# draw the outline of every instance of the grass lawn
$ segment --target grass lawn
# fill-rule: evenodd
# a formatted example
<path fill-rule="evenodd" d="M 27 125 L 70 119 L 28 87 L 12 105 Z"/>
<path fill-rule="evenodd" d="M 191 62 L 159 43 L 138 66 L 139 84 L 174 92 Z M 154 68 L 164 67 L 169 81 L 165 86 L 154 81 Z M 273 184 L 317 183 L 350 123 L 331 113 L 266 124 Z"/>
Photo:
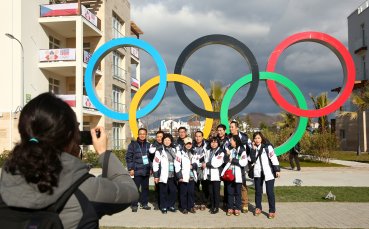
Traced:
<path fill-rule="evenodd" d="M 275 188 L 275 192 L 276 202 L 331 202 L 335 200 L 327 200 L 323 198 L 331 191 L 336 197 L 335 202 L 369 202 L 369 187 L 325 187 L 299 186 L 280 186 Z M 253 187 L 248 187 L 248 194 L 250 201 L 254 201 L 255 191 Z M 154 186 L 150 186 L 149 197 L 149 202 L 152 203 L 154 202 Z M 263 202 L 267 202 L 267 197 L 265 193 L 263 196 Z M 221 188 L 221 202 L 223 198 L 223 185 Z"/>
<path fill-rule="evenodd" d="M 361 153 L 361 155 L 359 156 L 356 155 L 358 154 L 354 151 L 336 151 L 330 154 L 332 159 L 336 159 L 343 160 L 360 162 L 365 163 L 369 163 L 369 154 L 367 153 Z"/>
<path fill-rule="evenodd" d="M 332 163 L 326 163 L 319 161 L 306 160 L 300 159 L 300 166 L 303 167 L 346 167 L 346 166 L 338 164 Z M 284 168 L 290 168 L 290 165 L 288 161 L 280 161 L 280 166 Z"/>

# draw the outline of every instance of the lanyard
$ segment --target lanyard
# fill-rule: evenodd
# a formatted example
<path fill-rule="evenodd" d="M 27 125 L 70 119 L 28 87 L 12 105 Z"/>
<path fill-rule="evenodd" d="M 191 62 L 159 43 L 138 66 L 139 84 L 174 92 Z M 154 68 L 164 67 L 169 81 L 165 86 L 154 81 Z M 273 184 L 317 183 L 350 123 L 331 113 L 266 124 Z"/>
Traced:
<path fill-rule="evenodd" d="M 139 147 L 141 155 L 142 158 L 143 156 L 143 154 L 142 149 L 139 142 L 137 140 L 137 143 Z M 146 150 L 145 152 L 147 152 L 147 144 L 145 144 Z M 145 157 L 147 154 L 148 153 L 145 153 Z"/>

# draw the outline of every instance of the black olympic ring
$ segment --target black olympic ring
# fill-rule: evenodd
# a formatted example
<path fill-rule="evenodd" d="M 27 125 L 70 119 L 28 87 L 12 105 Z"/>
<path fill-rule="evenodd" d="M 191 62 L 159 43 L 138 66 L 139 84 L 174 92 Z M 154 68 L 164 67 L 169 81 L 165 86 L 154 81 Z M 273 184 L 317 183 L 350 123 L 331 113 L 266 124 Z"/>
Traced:
<path fill-rule="evenodd" d="M 259 83 L 259 70 L 257 62 L 255 57 L 249 48 L 245 44 L 234 38 L 226 35 L 218 34 L 214 34 L 201 37 L 190 43 L 182 52 L 178 58 L 175 66 L 174 73 L 177 74 L 181 74 L 184 65 L 188 59 L 194 52 L 203 47 L 209 45 L 215 44 L 219 44 L 227 46 L 232 48 L 241 54 L 244 58 L 248 64 L 251 70 L 252 76 L 252 80 L 247 94 L 245 98 L 243 98 L 241 102 L 234 107 L 229 110 L 229 115 L 232 116 L 240 112 L 251 102 L 255 95 L 257 91 Z M 175 88 L 178 95 L 180 99 L 188 109 L 197 114 L 203 117 L 214 118 L 220 118 L 220 112 L 208 111 L 195 105 L 187 96 L 184 91 L 183 85 L 179 82 L 175 82 Z"/>

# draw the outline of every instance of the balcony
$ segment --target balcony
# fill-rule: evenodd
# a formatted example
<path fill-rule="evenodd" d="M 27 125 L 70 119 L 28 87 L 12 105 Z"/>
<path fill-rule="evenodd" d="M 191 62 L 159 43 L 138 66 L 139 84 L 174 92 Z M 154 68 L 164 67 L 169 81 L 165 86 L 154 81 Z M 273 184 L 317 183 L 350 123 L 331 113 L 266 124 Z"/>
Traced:
<path fill-rule="evenodd" d="M 125 113 L 127 110 L 127 109 L 126 105 L 118 102 L 113 101 L 113 105 L 112 109 L 117 112 Z"/>
<path fill-rule="evenodd" d="M 62 31 L 63 36 L 70 38 L 76 36 L 76 31 L 72 29 L 75 25 L 76 16 L 82 16 L 85 20 L 83 28 L 83 32 L 84 36 L 101 36 L 101 20 L 94 14 L 83 5 L 76 3 L 67 3 L 63 4 L 56 4 L 40 5 L 40 17 L 39 22 L 43 25 L 55 31 L 60 33 Z"/>
<path fill-rule="evenodd" d="M 47 49 L 39 50 L 39 67 L 46 70 L 62 75 L 66 75 L 70 76 L 75 74 L 76 58 L 76 48 L 64 48 L 62 49 Z M 83 62 L 85 63 L 84 67 L 86 67 L 92 55 L 92 54 L 86 51 L 83 51 Z M 100 68 L 100 64 L 96 73 L 98 75 L 102 75 Z"/>
<path fill-rule="evenodd" d="M 120 139 L 114 138 L 113 141 L 113 149 L 118 150 L 119 150 L 123 149 L 125 145 L 126 139 Z"/>
<path fill-rule="evenodd" d="M 68 95 L 55 95 L 58 97 L 68 104 L 68 105 L 72 107 L 76 107 L 76 95 L 72 94 Z M 82 103 L 83 108 L 97 110 L 93 105 L 90 100 L 88 96 L 84 95 L 83 96 L 83 105 Z"/>
<path fill-rule="evenodd" d="M 116 65 L 113 65 L 113 69 L 112 70 L 113 74 L 113 78 L 124 83 L 126 83 L 126 79 L 129 73 L 124 69 Z"/>
<path fill-rule="evenodd" d="M 364 39 L 362 38 L 355 40 L 353 44 L 354 52 L 355 54 L 360 55 L 364 55 L 366 52 L 367 50 L 366 39 L 367 41 L 366 36 Z"/>
<path fill-rule="evenodd" d="M 138 61 L 139 59 L 139 49 L 135 47 L 131 47 L 131 55 L 137 59 Z"/>
<path fill-rule="evenodd" d="M 138 79 L 131 77 L 131 88 L 136 90 L 139 89 L 140 85 L 140 81 Z"/>

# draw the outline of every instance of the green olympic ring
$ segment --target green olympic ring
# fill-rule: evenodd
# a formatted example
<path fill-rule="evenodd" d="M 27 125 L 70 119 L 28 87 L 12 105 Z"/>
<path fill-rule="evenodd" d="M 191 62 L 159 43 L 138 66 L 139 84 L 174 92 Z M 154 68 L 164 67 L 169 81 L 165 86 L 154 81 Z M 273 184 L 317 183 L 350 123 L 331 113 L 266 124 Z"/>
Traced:
<path fill-rule="evenodd" d="M 300 89 L 290 80 L 282 75 L 272 72 L 260 72 L 260 80 L 271 80 L 275 81 L 283 86 L 290 91 L 295 98 L 300 109 L 307 109 L 307 104 L 303 95 Z M 248 74 L 238 80 L 229 88 L 224 96 L 221 106 L 220 115 L 221 123 L 225 124 L 229 133 L 228 113 L 229 107 L 232 99 L 236 92 L 243 86 L 251 82 L 252 78 L 252 74 Z M 307 126 L 308 122 L 308 118 L 306 117 L 299 116 L 299 120 L 298 125 L 295 131 L 287 141 L 281 145 L 275 148 L 275 155 L 279 156 L 287 152 L 299 142 L 303 136 Z"/>

